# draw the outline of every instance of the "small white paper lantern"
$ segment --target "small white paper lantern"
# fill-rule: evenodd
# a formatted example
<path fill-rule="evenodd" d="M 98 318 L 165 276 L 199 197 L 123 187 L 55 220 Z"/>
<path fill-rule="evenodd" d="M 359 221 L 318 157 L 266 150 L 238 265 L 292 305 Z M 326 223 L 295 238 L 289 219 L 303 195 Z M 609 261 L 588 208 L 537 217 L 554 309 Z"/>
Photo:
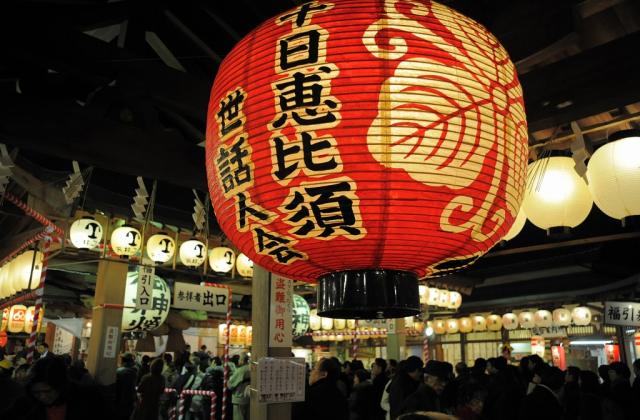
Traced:
<path fill-rule="evenodd" d="M 502 316 L 502 323 L 503 327 L 507 330 L 513 330 L 517 329 L 519 324 L 517 315 L 513 313 L 507 313 Z"/>
<path fill-rule="evenodd" d="M 630 216 L 640 215 L 640 133 L 636 130 L 624 130 L 610 135 L 610 142 L 597 149 L 591 157 L 588 164 L 587 175 L 589 182 L 589 188 L 596 204 L 604 213 L 613 218 L 620 219 Z"/>
<path fill-rule="evenodd" d="M 93 249 L 99 245 L 103 235 L 103 230 L 102 226 L 98 221 L 91 217 L 82 217 L 82 218 L 75 220 L 70 227 L 69 233 L 71 242 L 76 248 L 83 249 Z"/>
<path fill-rule="evenodd" d="M 555 156 L 540 159 L 530 164 L 528 168 L 527 182 L 524 196 L 523 207 L 528 218 L 533 224 L 543 229 L 549 229 L 555 227 L 575 227 L 584 221 L 592 208 L 593 201 L 586 183 L 574 170 L 575 163 L 572 158 Z"/>
<path fill-rule="evenodd" d="M 448 308 L 449 306 L 449 295 L 450 295 L 449 291 L 445 290 L 440 290 L 439 293 L 439 300 L 437 306 L 444 308 Z"/>
<path fill-rule="evenodd" d="M 201 266 L 204 262 L 206 258 L 207 253 L 207 249 L 206 244 L 196 239 L 189 239 L 181 244 L 179 251 L 179 256 L 182 264 L 188 267 L 193 267 L 193 268 Z"/>
<path fill-rule="evenodd" d="M 404 322 L 405 328 L 411 329 L 414 325 L 414 318 L 413 316 L 409 316 L 404 318 Z"/>
<path fill-rule="evenodd" d="M 534 322 L 536 327 L 543 328 L 548 328 L 552 326 L 553 319 L 551 313 L 547 310 L 537 310 L 534 315 Z"/>
<path fill-rule="evenodd" d="M 334 323 L 332 318 L 320 317 L 322 330 L 332 330 L 333 328 Z"/>
<path fill-rule="evenodd" d="M 428 305 L 433 306 L 438 306 L 440 299 L 439 300 L 440 290 L 438 289 L 433 287 L 429 287 L 428 290 L 427 297 L 427 301 Z"/>
<path fill-rule="evenodd" d="M 456 291 L 450 291 L 449 294 L 449 303 L 448 308 L 453 309 L 457 309 L 461 306 L 462 302 L 462 297 L 460 293 Z"/>
<path fill-rule="evenodd" d="M 128 225 L 124 225 L 115 229 L 111 235 L 111 247 L 114 253 L 120 256 L 130 256 L 134 255 L 139 251 L 141 244 L 141 235 L 138 229 Z"/>
<path fill-rule="evenodd" d="M 350 329 L 355 329 L 357 324 L 355 319 L 347 319 L 347 328 Z"/>
<path fill-rule="evenodd" d="M 534 315 L 533 313 L 528 311 L 523 311 L 525 312 L 521 312 L 518 316 L 518 320 L 521 328 L 523 328 L 527 329 L 535 327 Z"/>
<path fill-rule="evenodd" d="M 453 334 L 458 333 L 459 329 L 459 323 L 457 319 L 448 319 L 446 322 L 446 332 L 449 334 Z"/>
<path fill-rule="evenodd" d="M 146 253 L 151 260 L 157 263 L 166 263 L 173 257 L 175 250 L 175 240 L 170 236 L 163 232 L 159 232 L 149 237 L 146 247 Z"/>
<path fill-rule="evenodd" d="M 13 289 L 19 291 L 37 288 L 40 283 L 44 256 L 42 252 L 31 250 L 24 252 L 14 259 L 10 273 Z"/>
<path fill-rule="evenodd" d="M 571 313 L 568 309 L 562 308 L 558 308 L 553 311 L 552 314 L 553 321 L 553 325 L 559 327 L 565 327 L 570 325 L 572 317 L 571 318 Z"/>
<path fill-rule="evenodd" d="M 508 241 L 512 239 L 518 235 L 522 230 L 526 222 L 527 218 L 523 208 L 520 209 L 512 226 L 503 239 L 503 240 Z"/>
<path fill-rule="evenodd" d="M 209 264 L 212 270 L 219 273 L 227 273 L 231 271 L 235 263 L 236 259 L 236 255 L 234 251 L 230 248 L 226 247 L 217 247 L 212 249 L 209 253 Z"/>
<path fill-rule="evenodd" d="M 218 327 L 218 343 L 223 345 L 227 343 L 227 324 L 225 323 L 221 323 Z"/>
<path fill-rule="evenodd" d="M 419 285 L 419 300 L 420 304 L 427 304 L 428 302 L 428 287 L 425 285 Z"/>
<path fill-rule="evenodd" d="M 578 326 L 585 326 L 590 324 L 592 316 L 590 309 L 586 307 L 582 307 L 578 306 L 572 310 L 572 319 L 574 324 Z"/>
<path fill-rule="evenodd" d="M 0 267 L 0 299 L 3 299 L 9 296 L 5 292 L 5 285 L 4 285 L 8 278 L 7 273 L 7 271 L 8 265 L 6 264 Z"/>
<path fill-rule="evenodd" d="M 473 323 L 470 317 L 463 317 L 459 319 L 459 328 L 461 333 L 468 333 L 472 331 L 473 329 Z"/>
<path fill-rule="evenodd" d="M 244 253 L 238 255 L 236 262 L 236 270 L 240 276 L 250 278 L 248 277 L 253 277 L 253 261 L 248 258 Z"/>
<path fill-rule="evenodd" d="M 487 327 L 487 325 L 485 317 L 480 315 L 475 315 L 477 316 L 472 317 L 473 325 L 473 331 L 479 332 L 484 331 L 486 331 Z"/>
<path fill-rule="evenodd" d="M 446 332 L 447 326 L 445 320 L 441 319 L 437 319 L 433 321 L 433 329 L 436 334 L 443 334 Z"/>
<path fill-rule="evenodd" d="M 333 319 L 333 323 L 334 329 L 338 330 L 342 330 L 346 328 L 346 319 Z"/>
<path fill-rule="evenodd" d="M 311 330 L 313 331 L 317 331 L 321 329 L 321 318 L 317 315 L 317 311 L 318 310 L 314 309 L 310 311 L 309 325 Z"/>
<path fill-rule="evenodd" d="M 501 330 L 502 326 L 502 317 L 498 315 L 494 314 L 487 316 L 486 319 L 487 329 L 490 331 L 497 331 Z"/>

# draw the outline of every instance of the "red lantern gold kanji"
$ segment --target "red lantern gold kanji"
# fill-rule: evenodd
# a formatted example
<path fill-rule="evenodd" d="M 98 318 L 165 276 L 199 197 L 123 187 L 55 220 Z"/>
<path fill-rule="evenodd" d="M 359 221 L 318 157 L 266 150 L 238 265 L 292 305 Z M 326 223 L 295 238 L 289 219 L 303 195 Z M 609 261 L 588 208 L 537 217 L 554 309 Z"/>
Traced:
<path fill-rule="evenodd" d="M 417 312 L 418 303 L 416 278 L 435 276 L 465 267 L 485 253 L 507 233 L 520 207 L 526 173 L 527 131 L 522 94 L 516 71 L 504 48 L 483 26 L 449 8 L 431 1 L 403 0 L 336 0 L 309 2 L 265 22 L 236 45 L 220 66 L 211 94 L 207 127 L 207 175 L 213 203 L 222 230 L 241 251 L 257 264 L 283 276 L 311 282 L 319 280 L 319 313 L 339 317 L 406 316 Z M 382 310 L 371 310 L 371 303 L 387 299 L 375 291 L 410 290 L 409 297 L 386 302 Z M 337 307 L 370 308 L 357 313 L 337 311 Z M 351 284 L 358 277 L 360 293 L 338 285 Z M 337 290 L 348 290 L 347 295 L 334 299 Z M 328 299 L 334 302 L 332 307 L 322 304 Z"/>

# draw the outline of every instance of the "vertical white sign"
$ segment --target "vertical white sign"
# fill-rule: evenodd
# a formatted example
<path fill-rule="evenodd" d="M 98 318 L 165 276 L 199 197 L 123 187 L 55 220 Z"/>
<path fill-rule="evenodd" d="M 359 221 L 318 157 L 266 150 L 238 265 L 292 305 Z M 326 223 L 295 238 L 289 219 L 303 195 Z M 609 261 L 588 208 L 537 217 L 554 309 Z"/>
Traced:
<path fill-rule="evenodd" d="M 108 326 L 106 329 L 106 334 L 104 347 L 103 358 L 115 358 L 118 350 L 117 346 L 118 344 L 119 332 L 119 328 L 115 326 Z"/>
<path fill-rule="evenodd" d="M 136 309 L 145 310 L 152 310 L 152 299 L 154 283 L 155 269 L 154 267 L 146 266 L 140 266 L 139 271 L 135 304 Z"/>
<path fill-rule="evenodd" d="M 283 277 L 271 275 L 270 294 L 269 337 L 269 347 L 291 347 L 292 343 L 292 311 L 293 289 L 293 282 Z"/>

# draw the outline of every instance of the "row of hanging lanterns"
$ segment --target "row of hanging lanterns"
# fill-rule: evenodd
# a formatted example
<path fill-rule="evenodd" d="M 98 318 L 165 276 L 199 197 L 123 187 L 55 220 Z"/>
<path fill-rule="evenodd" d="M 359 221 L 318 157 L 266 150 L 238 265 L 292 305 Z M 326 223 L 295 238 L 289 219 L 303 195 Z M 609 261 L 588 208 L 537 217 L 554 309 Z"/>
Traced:
<path fill-rule="evenodd" d="M 16 293 L 23 291 L 36 289 L 40 283 L 44 256 L 42 252 L 33 250 L 27 250 L 0 267 L 0 299 L 6 298 Z"/>
<path fill-rule="evenodd" d="M 357 327 L 357 323 L 355 319 L 346 319 L 332 318 L 322 317 L 317 315 L 317 309 L 310 310 L 309 321 L 309 328 L 313 331 L 326 330 L 324 331 L 339 330 L 345 330 L 343 329 L 353 330 Z"/>
<path fill-rule="evenodd" d="M 583 326 L 588 325 L 591 321 L 592 315 L 590 309 L 582 306 L 574 307 L 571 311 L 565 308 L 559 308 L 552 311 L 545 310 L 529 311 L 523 311 L 517 314 L 512 312 L 501 315 L 493 314 L 486 316 L 478 315 L 456 319 L 438 319 L 431 321 L 429 325 L 437 335 L 446 333 L 450 334 L 489 331 L 498 331 L 503 328 L 507 330 L 514 330 L 518 328 L 526 329 L 537 328 L 564 327 L 570 326 L 572 323 L 577 326 Z"/>
<path fill-rule="evenodd" d="M 458 309 L 462 303 L 462 295 L 456 291 L 450 291 L 422 285 L 419 287 L 420 303 L 432 306 L 450 309 Z"/>
<path fill-rule="evenodd" d="M 322 331 L 314 332 L 310 334 L 314 342 L 320 342 L 325 341 L 334 342 L 332 341 L 338 342 L 351 340 L 356 338 L 359 339 L 377 339 L 387 337 L 387 330 L 383 328 L 371 327 L 373 328 L 364 328 L 351 330 L 337 331 Z"/>
<path fill-rule="evenodd" d="M 252 343 L 252 326 L 240 324 L 239 325 L 231 324 L 231 327 L 228 333 L 229 339 L 229 344 L 233 346 L 238 346 L 249 347 Z M 218 327 L 218 344 L 223 345 L 227 343 L 227 323 L 221 323 Z"/>
<path fill-rule="evenodd" d="M 2 320 L 0 328 L 0 331 L 7 331 L 11 333 L 31 333 L 35 316 L 35 307 L 33 306 L 27 307 L 23 305 L 14 305 L 10 307 L 4 308 L 2 314 Z M 42 308 L 38 324 L 38 329 L 40 331 L 43 317 Z"/>
<path fill-rule="evenodd" d="M 613 218 L 621 220 L 627 217 L 640 215 L 640 168 L 640 132 L 633 130 L 623 130 L 610 136 L 609 142 L 595 151 L 587 165 L 586 180 L 579 176 L 575 169 L 575 161 L 569 157 L 553 156 L 540 159 L 529 164 L 523 204 L 514 223 L 504 239 L 509 240 L 516 236 L 522 229 L 527 219 L 539 228 L 546 229 L 561 227 L 574 228 L 583 222 L 589 214 L 594 202 L 602 212 Z"/>

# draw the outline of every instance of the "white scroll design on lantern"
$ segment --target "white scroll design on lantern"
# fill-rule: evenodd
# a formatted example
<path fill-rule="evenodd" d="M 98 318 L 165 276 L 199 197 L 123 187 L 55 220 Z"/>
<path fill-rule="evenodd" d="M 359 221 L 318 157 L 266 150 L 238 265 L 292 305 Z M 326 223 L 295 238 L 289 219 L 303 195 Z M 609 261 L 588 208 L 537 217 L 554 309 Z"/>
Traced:
<path fill-rule="evenodd" d="M 513 65 L 496 39 L 480 25 L 435 3 L 427 5 L 407 0 L 386 0 L 385 5 L 386 17 L 372 24 L 364 34 L 363 43 L 374 56 L 384 59 L 401 59 L 408 51 L 407 41 L 399 37 L 389 38 L 387 47 L 376 45 L 376 33 L 385 28 L 420 38 L 449 54 L 456 64 L 447 66 L 427 58 L 413 58 L 402 61 L 381 88 L 379 112 L 369 129 L 368 142 L 370 152 L 382 165 L 404 170 L 415 180 L 429 186 L 459 190 L 471 186 L 485 169 L 485 159 L 493 152 L 491 185 L 479 205 L 474 205 L 474 199 L 463 193 L 454 197 L 445 207 L 440 219 L 441 230 L 457 233 L 469 231 L 472 240 L 482 242 L 494 235 L 506 221 L 505 209 L 495 209 L 494 203 L 505 171 L 507 171 L 506 206 L 514 219 L 517 214 L 523 191 L 519 180 L 525 176 L 516 169 L 524 167 L 525 154 L 515 153 L 518 148 L 526 147 L 526 127 L 514 121 L 524 121 L 524 110 L 521 91 Z M 399 4 L 410 5 L 413 14 L 438 21 L 448 29 L 451 35 L 445 39 L 398 9 Z M 468 218 L 452 217 L 454 212 L 470 214 Z M 505 164 L 505 154 L 519 160 Z M 486 219 L 494 223 L 487 232 Z M 446 141 L 454 147 L 443 147 Z M 392 160 L 393 153 L 400 157 Z"/>

